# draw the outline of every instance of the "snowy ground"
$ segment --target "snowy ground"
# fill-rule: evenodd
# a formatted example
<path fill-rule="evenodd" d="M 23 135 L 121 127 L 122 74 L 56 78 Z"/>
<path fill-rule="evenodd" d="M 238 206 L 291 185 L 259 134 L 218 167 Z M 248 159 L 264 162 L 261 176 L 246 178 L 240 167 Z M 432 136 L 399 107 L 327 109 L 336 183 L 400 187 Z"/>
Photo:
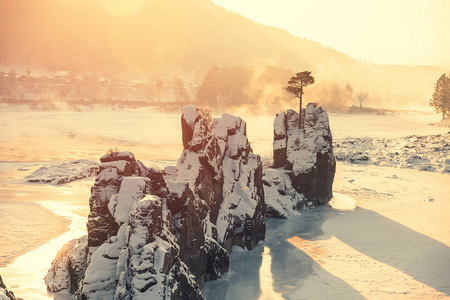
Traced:
<path fill-rule="evenodd" d="M 447 299 L 450 294 L 450 233 L 448 217 L 450 206 L 448 199 L 450 192 L 449 175 L 388 167 L 364 166 L 338 163 L 336 181 L 334 187 L 335 197 L 328 206 L 302 211 L 302 215 L 289 220 L 268 220 L 267 239 L 251 252 L 233 253 L 231 257 L 230 271 L 222 280 L 206 283 L 204 291 L 205 299 L 422 299 Z"/>
<path fill-rule="evenodd" d="M 338 176 L 334 185 L 334 189 L 357 200 L 355 209 L 343 212 L 325 220 L 322 226 L 323 234 L 312 238 L 294 236 L 288 240 L 317 263 L 313 273 L 299 289 L 293 289 L 286 294 L 288 299 L 356 298 L 367 299 L 447 299 L 450 294 L 450 225 L 447 217 L 450 212 L 450 203 L 447 198 L 450 193 L 449 175 L 385 167 L 361 166 L 338 163 Z M 339 284 L 336 279 L 342 280 L 346 284 Z"/>
<path fill-rule="evenodd" d="M 288 220 L 268 220 L 267 240 L 249 252 L 232 252 L 230 271 L 220 280 L 206 283 L 204 293 L 206 299 L 364 299 L 441 299 L 450 294 L 449 254 L 450 238 L 449 174 L 373 165 L 358 165 L 339 162 L 334 187 L 337 197 L 331 206 L 302 211 L 302 215 Z M 55 162 L 86 158 L 96 160 L 112 146 L 136 152 L 136 157 L 147 165 L 160 164 L 154 160 L 175 160 L 181 153 L 180 114 L 167 114 L 160 116 L 148 111 L 116 111 L 110 112 L 75 113 L 71 112 L 0 112 L 0 161 L 22 161 L 18 162 L 0 162 L 0 203 L 5 209 L 0 210 L 9 218 L 0 218 L 0 242 L 14 239 L 6 226 L 13 226 L 20 234 L 16 255 L 29 251 L 0 271 L 5 283 L 19 296 L 28 299 L 46 299 L 53 296 L 46 293 L 42 279 L 57 250 L 69 239 L 82 234 L 88 210 L 90 180 L 77 181 L 59 186 L 26 183 L 25 177 L 41 167 Z M 431 127 L 427 123 L 440 121 L 437 115 L 372 116 L 368 115 L 331 115 L 330 119 L 334 140 L 339 142 L 346 138 L 399 139 L 412 135 L 445 134 L 449 128 Z M 266 157 L 271 156 L 273 116 L 242 116 L 247 122 L 248 135 L 254 151 Z M 41 228 L 39 241 L 31 240 L 33 225 L 28 222 L 58 225 Z M 35 217 L 22 222 L 13 214 L 26 209 Z M 69 231 L 57 238 L 48 230 L 55 227 L 60 235 L 67 230 L 67 219 L 72 224 Z M 5 243 L 0 245 L 0 258 L 5 252 Z M 171 163 L 162 162 L 162 167 Z"/>
<path fill-rule="evenodd" d="M 450 173 L 450 133 L 443 133 L 445 134 L 420 136 L 414 135 L 396 139 L 351 138 L 348 138 L 335 142 L 334 147 L 335 156 L 338 161 L 345 161 L 358 164 L 368 164 L 406 168 L 411 168 L 426 171 L 435 171 L 445 173 Z"/>

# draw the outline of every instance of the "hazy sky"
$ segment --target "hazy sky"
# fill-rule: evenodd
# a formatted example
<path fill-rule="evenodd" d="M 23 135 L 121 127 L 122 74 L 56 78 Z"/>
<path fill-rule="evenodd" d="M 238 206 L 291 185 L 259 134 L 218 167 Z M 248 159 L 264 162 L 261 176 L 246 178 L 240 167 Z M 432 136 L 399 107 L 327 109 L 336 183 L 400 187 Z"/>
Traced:
<path fill-rule="evenodd" d="M 212 0 L 217 4 L 266 25 L 279 27 L 287 30 L 297 36 L 306 38 L 336 49 L 355 58 L 380 64 L 431 64 L 450 63 L 450 0 L 339 0 L 278 0 L 274 1 L 264 0 Z"/>

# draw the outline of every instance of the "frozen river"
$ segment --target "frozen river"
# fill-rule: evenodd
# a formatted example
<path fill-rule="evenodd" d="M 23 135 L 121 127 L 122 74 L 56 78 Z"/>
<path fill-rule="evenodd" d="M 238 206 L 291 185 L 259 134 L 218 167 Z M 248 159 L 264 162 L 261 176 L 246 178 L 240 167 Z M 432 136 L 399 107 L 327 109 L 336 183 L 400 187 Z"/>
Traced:
<path fill-rule="evenodd" d="M 449 175 L 409 170 L 390 171 L 392 168 L 354 166 L 339 163 L 334 190 L 340 193 L 332 207 L 328 206 L 302 212 L 302 216 L 289 220 L 267 220 L 267 239 L 250 252 L 234 251 L 230 258 L 230 270 L 222 279 L 206 283 L 203 291 L 206 299 L 260 299 L 367 298 L 376 299 L 390 297 L 412 299 L 441 299 L 450 293 L 448 289 L 449 273 L 437 267 L 449 265 L 450 225 L 446 218 L 450 213 L 450 206 L 444 201 L 449 193 Z M 8 286 L 20 297 L 27 299 L 46 299 L 54 297 L 46 293 L 42 280 L 46 269 L 62 244 L 86 231 L 84 225 L 87 216 L 90 180 L 59 186 L 25 184 L 23 178 L 33 170 L 50 162 L 86 158 L 97 160 L 111 146 L 133 151 L 137 158 L 149 165 L 161 162 L 175 163 L 182 150 L 180 114 L 162 114 L 149 110 L 100 112 L 0 112 L 0 216 L 0 257 L 5 265 L 0 265 L 0 273 Z M 440 121 L 438 115 L 349 115 L 331 114 L 330 119 L 334 140 L 348 137 L 397 138 L 414 134 L 421 135 L 443 133 L 449 129 L 427 126 L 428 123 Z M 247 123 L 248 136 L 254 151 L 265 157 L 271 157 L 273 116 L 250 116 L 241 116 Z M 382 241 L 395 247 L 368 246 L 371 239 L 379 239 L 377 226 L 394 233 Z M 436 276 L 427 271 L 421 272 L 414 267 L 414 261 L 423 261 L 435 269 Z M 390 258 L 390 253 L 412 249 L 407 258 Z M 356 208 L 348 204 L 350 199 L 356 200 Z M 429 261 L 430 252 L 438 259 Z M 401 240 L 394 244 L 388 239 Z M 418 246 L 410 241 L 421 241 Z"/>

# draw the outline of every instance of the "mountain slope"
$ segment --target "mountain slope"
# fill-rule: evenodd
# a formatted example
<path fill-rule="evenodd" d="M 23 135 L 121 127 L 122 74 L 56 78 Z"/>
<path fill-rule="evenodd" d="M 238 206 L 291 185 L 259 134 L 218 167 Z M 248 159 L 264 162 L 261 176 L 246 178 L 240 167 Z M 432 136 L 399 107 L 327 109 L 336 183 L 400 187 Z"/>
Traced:
<path fill-rule="evenodd" d="M 0 65 L 22 65 L 53 70 L 124 72 L 146 76 L 171 72 L 196 70 L 202 72 L 210 65 L 229 66 L 242 64 L 251 65 L 275 65 L 295 71 L 311 70 L 316 77 L 317 87 L 334 82 L 341 84 L 349 82 L 358 90 L 368 90 L 382 104 L 388 104 L 386 100 L 395 101 L 395 94 L 409 102 L 419 97 L 423 101 L 431 94 L 434 81 L 444 70 L 434 67 L 405 67 L 381 66 L 361 63 L 335 50 L 307 40 L 296 38 L 284 30 L 263 26 L 214 4 L 209 0 L 168 0 L 164 1 L 146 0 L 134 14 L 124 15 L 111 13 L 107 6 L 108 1 L 79 0 L 75 1 L 51 0 L 32 1 L 28 0 L 2 0 L 0 7 Z"/>

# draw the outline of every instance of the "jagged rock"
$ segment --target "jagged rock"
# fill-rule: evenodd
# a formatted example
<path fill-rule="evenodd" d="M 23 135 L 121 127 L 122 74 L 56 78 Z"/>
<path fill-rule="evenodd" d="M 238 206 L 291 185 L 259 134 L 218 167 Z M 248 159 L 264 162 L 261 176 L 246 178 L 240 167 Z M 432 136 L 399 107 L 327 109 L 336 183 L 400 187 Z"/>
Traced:
<path fill-rule="evenodd" d="M 259 242 L 265 238 L 265 216 L 264 193 L 261 180 L 262 176 L 262 164 L 259 156 L 253 153 L 246 135 L 246 123 L 239 117 L 224 114 L 221 118 L 213 120 L 212 132 L 217 136 L 221 145 L 222 155 L 223 159 L 222 166 L 224 180 L 223 191 L 223 200 L 216 225 L 218 232 L 218 241 L 223 243 L 229 252 L 231 249 L 231 245 L 237 245 L 243 248 L 251 249 L 256 246 Z"/>
<path fill-rule="evenodd" d="M 145 197 L 134 204 L 131 210 L 127 224 L 122 225 L 116 239 L 104 244 L 94 253 L 91 263 L 87 269 L 80 293 L 82 299 L 183 299 L 178 296 L 188 299 L 202 299 L 201 293 L 193 275 L 189 271 L 178 255 L 180 250 L 176 238 L 169 229 L 163 219 L 163 204 L 159 197 L 151 195 Z M 120 248 L 119 257 L 114 257 L 110 252 L 115 253 Z"/>
<path fill-rule="evenodd" d="M 197 198 L 203 200 L 205 205 L 199 212 L 204 214 L 199 217 L 205 219 L 208 212 L 211 223 L 215 224 L 223 197 L 222 192 L 223 179 L 221 150 L 217 139 L 211 132 L 211 127 L 206 120 L 206 116 L 203 110 L 199 109 L 194 106 L 186 106 L 183 110 L 183 114 L 181 119 L 183 134 L 183 141 L 184 149 L 180 158 L 177 164 L 177 176 L 176 181 L 187 181 Z"/>
<path fill-rule="evenodd" d="M 310 103 L 306 108 L 302 114 L 303 118 L 300 130 L 298 127 L 299 115 L 292 109 L 277 115 L 274 124 L 274 168 L 284 167 L 291 178 L 292 185 L 298 193 L 302 193 L 314 206 L 326 204 L 332 197 L 332 185 L 334 178 L 336 164 L 332 146 L 332 137 L 327 114 L 325 110 Z"/>
<path fill-rule="evenodd" d="M 274 123 L 274 131 L 273 154 L 273 167 L 275 168 L 284 167 L 286 164 L 286 154 L 287 156 L 286 147 L 286 132 L 287 126 L 286 122 L 287 120 L 286 116 L 286 112 L 282 112 L 276 116 Z"/>
<path fill-rule="evenodd" d="M 89 201 L 90 207 L 90 213 L 88 217 L 88 243 L 89 247 L 97 247 L 106 241 L 109 237 L 113 236 L 117 233 L 118 227 L 108 208 L 108 205 L 112 196 L 119 193 L 120 188 L 123 176 L 141 176 L 149 172 L 140 162 L 136 161 L 134 155 L 127 150 L 122 152 L 114 152 L 101 157 L 100 171 L 91 190 L 91 197 Z"/>
<path fill-rule="evenodd" d="M 206 264 L 205 281 L 218 279 L 226 272 L 228 271 L 229 265 L 229 259 L 228 252 L 215 240 L 209 237 L 206 237 L 205 242 L 203 249 L 207 257 Z"/>
<path fill-rule="evenodd" d="M 88 217 L 87 229 L 88 231 L 88 247 L 97 247 L 109 239 L 109 232 L 117 231 L 117 228 L 110 228 L 108 220 L 110 219 L 108 207 L 109 199 L 115 194 L 119 192 L 122 177 L 119 173 L 118 169 L 112 166 L 103 169 L 96 178 L 94 185 L 91 189 L 91 196 L 89 200 L 90 210 Z"/>
<path fill-rule="evenodd" d="M 209 222 L 204 223 L 206 235 L 215 239 L 230 252 L 232 245 L 238 245 L 244 248 L 251 249 L 265 237 L 265 215 L 264 194 L 261 181 L 262 173 L 262 164 L 259 156 L 253 153 L 246 135 L 246 123 L 240 118 L 225 114 L 220 118 L 213 120 L 212 124 L 208 124 L 209 117 L 204 111 L 193 106 L 186 106 L 183 111 L 182 122 L 184 151 L 177 164 L 177 181 L 187 181 L 193 192 L 202 217 L 209 216 Z"/>
<path fill-rule="evenodd" d="M 80 283 L 84 276 L 87 265 L 88 254 L 89 250 L 87 244 L 87 236 L 84 236 L 79 239 L 75 239 L 70 241 L 66 244 L 63 247 L 57 254 L 47 274 L 44 279 L 48 290 L 51 292 L 57 292 L 65 289 L 69 290 L 72 294 L 77 291 Z"/>
<path fill-rule="evenodd" d="M 46 277 L 46 281 L 49 291 L 54 292 L 66 289 L 77 294 L 80 299 L 126 299 L 158 295 L 159 299 L 178 299 L 185 296 L 191 299 L 201 299 L 200 288 L 205 280 L 218 277 L 228 270 L 228 253 L 216 242 L 206 241 L 203 229 L 204 219 L 199 218 L 205 210 L 197 201 L 187 182 L 170 182 L 166 185 L 162 172 L 147 168 L 133 158 L 133 154 L 125 151 L 125 155 L 103 156 L 101 170 L 91 191 L 90 206 L 91 210 L 88 221 L 88 236 L 70 242 L 58 253 Z M 142 268 L 150 263 L 155 264 L 154 271 L 162 273 L 155 277 L 153 271 L 142 277 L 145 272 Z M 136 260 L 140 260 L 141 268 L 137 267 Z M 171 253 L 167 258 L 163 253 Z"/>
<path fill-rule="evenodd" d="M 197 213 L 197 209 L 194 205 L 195 197 L 187 182 L 174 182 L 168 181 L 167 185 L 169 192 L 167 199 L 167 207 L 170 211 L 172 215 L 174 227 L 174 233 L 177 238 L 180 249 L 180 258 L 188 267 L 194 276 L 196 276 L 198 284 L 202 287 L 205 280 L 206 262 L 207 252 L 204 251 L 205 237 L 203 230 L 202 220 Z"/>
<path fill-rule="evenodd" d="M 81 299 L 202 299 L 200 289 L 206 280 L 217 279 L 228 270 L 231 247 L 235 245 L 252 250 L 265 236 L 265 211 L 261 160 L 252 151 L 246 135 L 246 123 L 240 118 L 226 115 L 210 123 L 210 119 L 203 111 L 192 106 L 184 108 L 182 120 L 184 149 L 175 171 L 167 175 L 176 181 L 166 181 L 162 172 L 147 168 L 135 158 L 131 152 L 110 153 L 101 158 L 100 172 L 91 190 L 90 209 L 88 220 L 88 235 L 85 239 L 84 255 L 86 266 L 83 272 L 81 267 L 75 272 L 70 272 L 71 257 L 75 252 L 74 242 L 58 254 L 46 279 L 50 291 L 69 289 Z"/>
<path fill-rule="evenodd" d="M 16 300 L 16 297 L 15 297 L 13 292 L 8 290 L 5 285 L 1 276 L 0 274 L 0 300 Z"/>
<path fill-rule="evenodd" d="M 101 157 L 100 160 L 102 163 L 100 166 L 100 171 L 105 168 L 110 167 L 114 167 L 118 169 L 120 174 L 124 176 L 130 176 L 134 175 L 139 176 L 145 176 L 147 171 L 145 167 L 142 163 L 136 160 L 133 153 L 129 151 L 123 151 L 119 152 L 115 152 L 109 153 Z"/>

